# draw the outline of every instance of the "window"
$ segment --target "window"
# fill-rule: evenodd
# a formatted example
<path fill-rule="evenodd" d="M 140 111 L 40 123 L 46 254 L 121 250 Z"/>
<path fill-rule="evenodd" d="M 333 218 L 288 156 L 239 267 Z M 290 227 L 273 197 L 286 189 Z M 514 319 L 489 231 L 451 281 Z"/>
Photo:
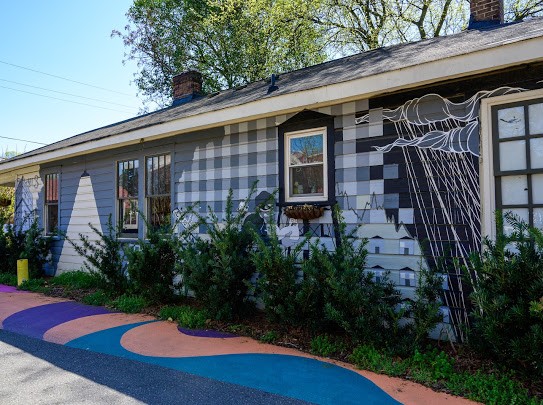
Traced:
<path fill-rule="evenodd" d="M 327 158 L 327 127 L 285 133 L 285 184 L 286 202 L 327 201 L 328 199 Z"/>
<path fill-rule="evenodd" d="M 168 225 L 170 224 L 171 202 L 171 174 L 170 170 L 171 164 L 171 160 L 170 155 L 165 154 L 146 158 L 146 185 L 147 219 L 150 225 L 155 227 Z"/>
<path fill-rule="evenodd" d="M 510 211 L 531 225 L 543 229 L 543 98 L 495 106 L 492 109 L 493 164 L 494 168 L 496 209 L 506 212 Z M 504 224 L 506 232 L 510 231 L 508 224 Z"/>
<path fill-rule="evenodd" d="M 138 177 L 139 160 L 127 160 L 118 162 L 117 167 L 117 189 L 118 211 L 118 220 L 122 228 L 122 233 L 131 236 L 138 233 Z"/>
<path fill-rule="evenodd" d="M 59 191 L 59 176 L 56 172 L 52 174 L 47 174 L 45 177 L 45 230 L 47 235 L 54 233 L 58 226 L 58 213 Z"/>
<path fill-rule="evenodd" d="M 543 89 L 513 93 L 481 100 L 481 161 L 480 174 L 482 218 L 482 233 L 492 238 L 496 237 L 495 211 L 512 212 L 533 226 L 543 228 Z M 511 230 L 506 226 L 505 232 Z"/>

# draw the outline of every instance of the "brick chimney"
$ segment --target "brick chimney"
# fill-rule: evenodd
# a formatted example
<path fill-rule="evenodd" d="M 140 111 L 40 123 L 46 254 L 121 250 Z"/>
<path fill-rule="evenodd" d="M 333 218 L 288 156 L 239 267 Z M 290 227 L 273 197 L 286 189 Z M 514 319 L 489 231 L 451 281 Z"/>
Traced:
<path fill-rule="evenodd" d="M 470 0 L 470 20 L 468 29 L 477 29 L 499 24 L 503 23 L 504 19 L 504 11 L 503 0 Z"/>
<path fill-rule="evenodd" d="M 182 73 L 173 77 L 173 101 L 172 106 L 176 106 L 188 102 L 201 95 L 202 83 L 202 75 L 197 71 L 191 70 Z"/>

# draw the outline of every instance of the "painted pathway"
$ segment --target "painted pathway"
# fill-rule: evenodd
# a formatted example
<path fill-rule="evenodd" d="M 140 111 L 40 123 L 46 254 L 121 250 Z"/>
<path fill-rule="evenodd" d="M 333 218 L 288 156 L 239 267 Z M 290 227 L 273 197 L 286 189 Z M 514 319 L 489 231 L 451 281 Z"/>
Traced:
<path fill-rule="evenodd" d="M 171 322 L 157 321 L 149 316 L 123 314 L 99 307 L 85 305 L 70 301 L 52 298 L 32 293 L 23 293 L 0 285 L 0 328 L 10 331 L 59 344 L 139 361 L 268 392 L 316 403 L 329 404 L 468 404 L 473 402 L 464 399 L 436 392 L 414 383 L 354 369 L 349 365 L 313 356 L 294 350 L 260 343 L 252 339 L 210 331 L 196 331 L 179 328 Z"/>

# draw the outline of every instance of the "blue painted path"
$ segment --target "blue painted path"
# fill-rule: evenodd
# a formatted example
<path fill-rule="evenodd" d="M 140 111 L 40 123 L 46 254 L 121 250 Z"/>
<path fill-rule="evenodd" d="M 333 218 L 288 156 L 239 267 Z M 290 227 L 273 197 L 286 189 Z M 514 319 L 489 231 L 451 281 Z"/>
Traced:
<path fill-rule="evenodd" d="M 328 363 L 304 357 L 268 354 L 243 354 L 180 358 L 155 357 L 139 355 L 122 348 L 120 341 L 125 332 L 149 322 L 142 322 L 117 327 L 94 333 L 69 341 L 66 346 L 94 351 L 157 365 L 197 375 L 244 386 L 320 404 L 342 404 L 395 405 L 399 403 L 366 378 L 350 370 Z"/>

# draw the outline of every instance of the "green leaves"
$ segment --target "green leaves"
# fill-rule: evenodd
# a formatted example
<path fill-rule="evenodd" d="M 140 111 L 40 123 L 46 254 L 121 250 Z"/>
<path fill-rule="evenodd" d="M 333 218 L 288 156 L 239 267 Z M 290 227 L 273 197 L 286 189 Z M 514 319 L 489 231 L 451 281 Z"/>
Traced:
<path fill-rule="evenodd" d="M 200 70 L 204 78 L 204 92 L 212 92 L 226 88 L 231 88 L 268 77 L 272 74 L 300 68 L 325 61 L 322 40 L 315 26 L 306 18 L 292 18 L 310 7 L 306 0 L 250 0 L 246 1 L 230 0 L 137 0 L 127 13 L 129 23 L 123 32 L 113 31 L 112 36 L 120 37 L 129 50 L 127 58 L 136 60 L 141 69 L 134 80 L 146 99 L 162 107 L 169 105 L 171 98 L 171 80 L 174 75 L 190 69 Z"/>
<path fill-rule="evenodd" d="M 543 296 L 543 245 L 540 230 L 528 226 L 513 215 L 507 213 L 504 220 L 513 229 L 509 235 L 499 230 L 495 242 L 487 239 L 482 253 L 472 255 L 468 278 L 472 287 L 473 319 L 470 343 L 481 352 L 501 360 L 506 364 L 528 371 L 543 375 L 543 317 L 534 316 L 537 312 L 537 304 Z M 501 213 L 496 213 L 497 230 L 504 229 Z"/>

